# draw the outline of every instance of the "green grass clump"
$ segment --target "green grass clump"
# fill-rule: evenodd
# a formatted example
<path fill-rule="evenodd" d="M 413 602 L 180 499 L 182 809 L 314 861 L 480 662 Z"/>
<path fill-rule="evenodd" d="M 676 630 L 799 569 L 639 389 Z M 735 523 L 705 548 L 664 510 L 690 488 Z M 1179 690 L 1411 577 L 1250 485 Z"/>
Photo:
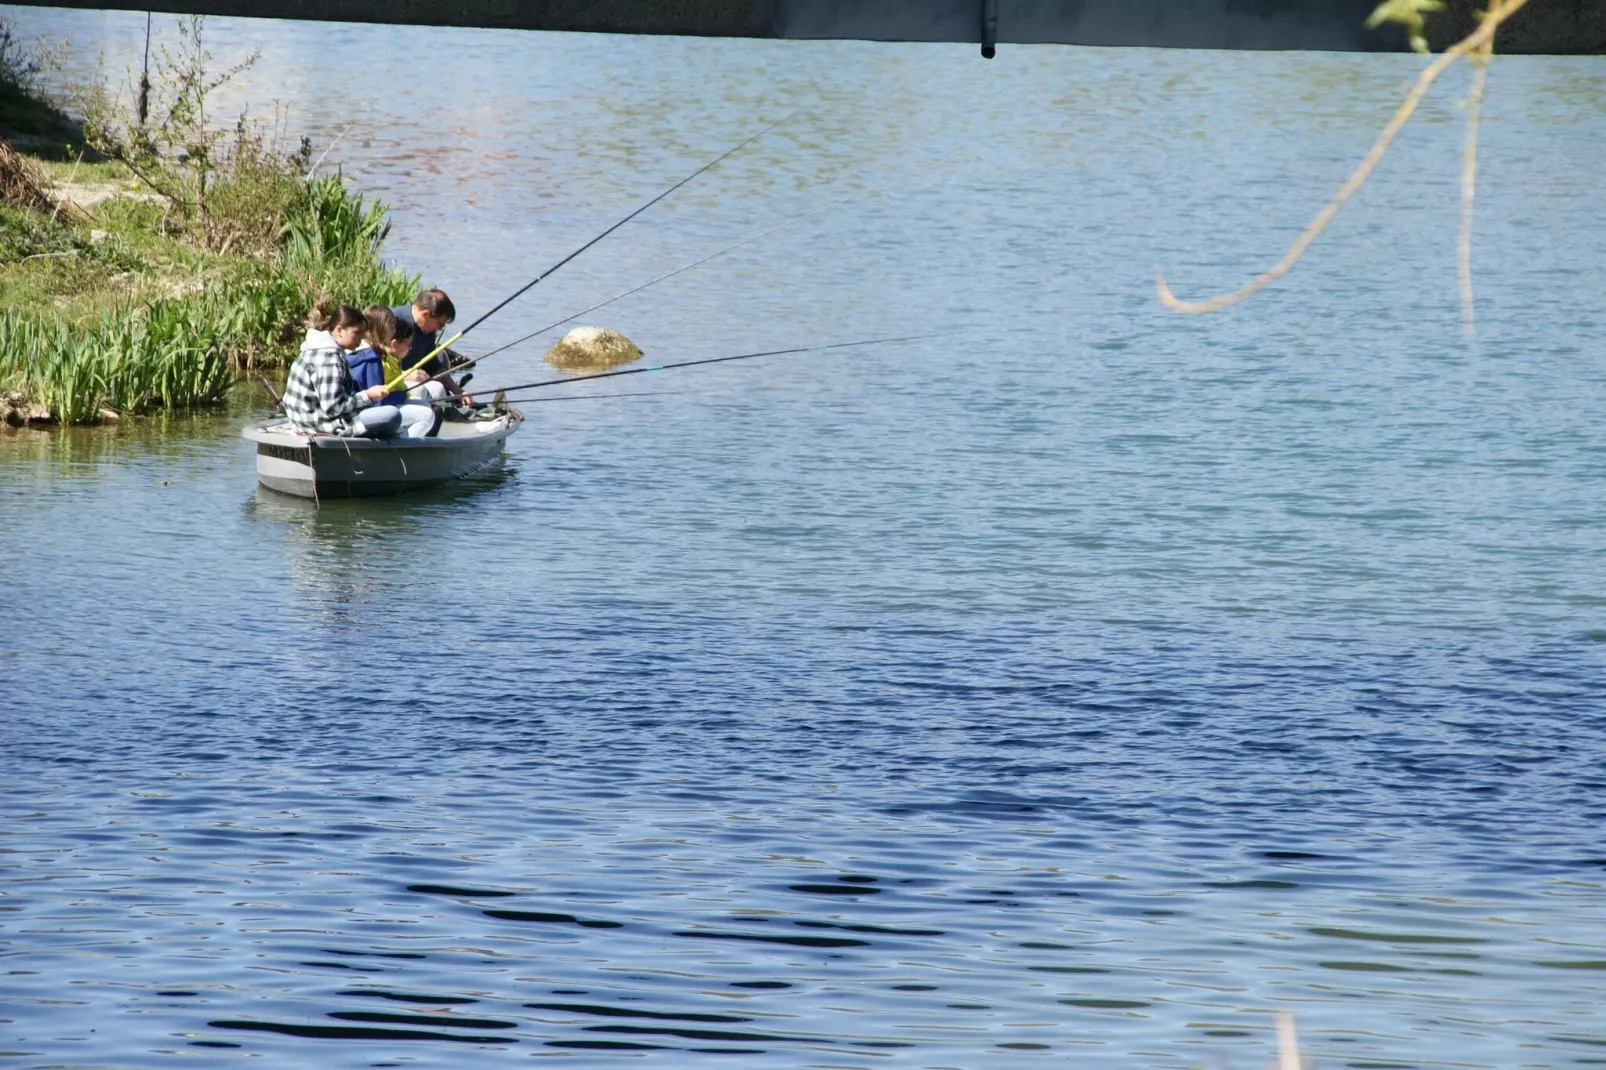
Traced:
<path fill-rule="evenodd" d="M 149 202 L 103 202 L 94 221 L 108 226 L 98 241 L 41 213 L 0 206 L 0 279 L 6 294 L 0 310 L 0 407 L 12 421 L 47 418 L 69 423 L 95 422 L 107 411 L 132 415 L 158 408 L 186 408 L 218 402 L 243 370 L 285 362 L 294 352 L 304 314 L 323 293 L 354 303 L 402 304 L 416 292 L 419 280 L 381 263 L 377 252 L 388 228 L 385 206 L 349 191 L 337 175 L 304 183 L 289 211 L 278 248 L 268 256 L 203 255 L 172 241 L 164 245 L 149 231 L 157 225 L 160 207 Z M 14 264 L 11 255 L 53 254 Z M 120 287 L 119 278 L 137 276 L 135 283 Z M 110 230 L 119 215 L 123 226 Z"/>
<path fill-rule="evenodd" d="M 98 421 L 102 410 L 135 413 L 157 406 L 186 407 L 219 400 L 235 380 L 234 369 L 226 354 L 226 344 L 208 324 L 204 299 L 200 302 L 168 302 L 120 309 L 117 313 L 76 323 L 58 318 L 32 318 L 13 312 L 0 313 L 0 381 L 25 398 L 28 405 L 47 411 L 62 422 L 81 423 Z"/>

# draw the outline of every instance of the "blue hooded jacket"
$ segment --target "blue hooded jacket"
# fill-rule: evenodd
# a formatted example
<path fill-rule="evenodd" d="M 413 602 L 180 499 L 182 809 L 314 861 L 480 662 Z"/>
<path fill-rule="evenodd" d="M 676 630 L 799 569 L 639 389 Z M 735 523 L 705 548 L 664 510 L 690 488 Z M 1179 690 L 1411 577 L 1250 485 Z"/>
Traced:
<path fill-rule="evenodd" d="M 354 381 L 359 392 L 375 386 L 385 385 L 387 381 L 384 373 L 381 354 L 374 347 L 369 346 L 347 354 L 346 358 Z M 394 391 L 384 397 L 379 404 L 399 405 L 408 400 L 404 391 Z"/>

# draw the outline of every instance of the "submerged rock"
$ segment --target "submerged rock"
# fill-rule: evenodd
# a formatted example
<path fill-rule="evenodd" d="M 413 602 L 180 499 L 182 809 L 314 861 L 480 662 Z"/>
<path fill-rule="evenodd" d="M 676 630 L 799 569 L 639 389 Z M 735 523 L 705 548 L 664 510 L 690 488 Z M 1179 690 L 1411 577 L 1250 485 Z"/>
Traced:
<path fill-rule="evenodd" d="M 572 330 L 545 354 L 544 359 L 552 366 L 564 371 L 585 372 L 605 371 L 634 361 L 642 355 L 641 349 L 618 331 L 608 328 L 583 325 Z"/>
<path fill-rule="evenodd" d="M 53 424 L 57 422 L 47 405 L 31 400 L 27 394 L 20 390 L 0 391 L 0 424 L 11 426 L 20 426 L 34 424 Z"/>

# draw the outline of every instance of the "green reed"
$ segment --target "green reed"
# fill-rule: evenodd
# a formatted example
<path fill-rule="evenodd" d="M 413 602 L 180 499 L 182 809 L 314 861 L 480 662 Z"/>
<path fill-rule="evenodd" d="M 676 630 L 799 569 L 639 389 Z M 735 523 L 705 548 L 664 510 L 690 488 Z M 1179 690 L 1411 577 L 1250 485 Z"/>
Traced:
<path fill-rule="evenodd" d="M 73 322 L 58 318 L 41 319 L 10 311 L 0 312 L 0 383 L 23 397 L 30 408 L 42 409 L 64 423 L 96 422 L 103 410 L 134 414 L 152 409 L 189 407 L 219 401 L 234 382 L 235 372 L 226 342 L 197 311 L 194 302 L 176 300 L 143 306 L 123 306 L 96 318 Z"/>
<path fill-rule="evenodd" d="M 377 262 L 379 249 L 390 229 L 387 210 L 380 201 L 369 202 L 347 190 L 339 174 L 307 182 L 304 200 L 288 218 L 283 244 L 283 262 L 291 268 L 320 264 L 366 265 Z"/>
<path fill-rule="evenodd" d="M 338 176 L 312 181 L 289 213 L 277 257 L 234 261 L 201 293 L 153 301 L 121 304 L 76 320 L 51 310 L 0 310 L 0 416 L 10 407 L 14 419 L 42 410 L 61 423 L 95 423 L 107 409 L 120 415 L 211 404 L 221 400 L 243 370 L 284 362 L 294 351 L 303 317 L 322 294 L 356 305 L 402 303 L 416 292 L 418 280 L 378 261 L 378 248 L 389 228 L 385 206 L 348 191 Z"/>

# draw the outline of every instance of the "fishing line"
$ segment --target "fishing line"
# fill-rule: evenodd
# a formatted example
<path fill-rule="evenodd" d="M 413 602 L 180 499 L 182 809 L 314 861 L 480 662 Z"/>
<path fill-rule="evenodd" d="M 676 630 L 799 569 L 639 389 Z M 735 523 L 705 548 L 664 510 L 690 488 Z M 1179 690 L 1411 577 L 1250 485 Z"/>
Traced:
<path fill-rule="evenodd" d="M 503 393 L 592 380 L 768 356 L 795 354 L 878 344 L 888 344 L 940 337 L 939 332 L 918 335 L 881 338 L 848 342 L 789 348 L 696 360 L 553 379 L 501 387 L 484 393 Z M 454 399 L 443 399 L 434 404 L 455 404 Z"/>

